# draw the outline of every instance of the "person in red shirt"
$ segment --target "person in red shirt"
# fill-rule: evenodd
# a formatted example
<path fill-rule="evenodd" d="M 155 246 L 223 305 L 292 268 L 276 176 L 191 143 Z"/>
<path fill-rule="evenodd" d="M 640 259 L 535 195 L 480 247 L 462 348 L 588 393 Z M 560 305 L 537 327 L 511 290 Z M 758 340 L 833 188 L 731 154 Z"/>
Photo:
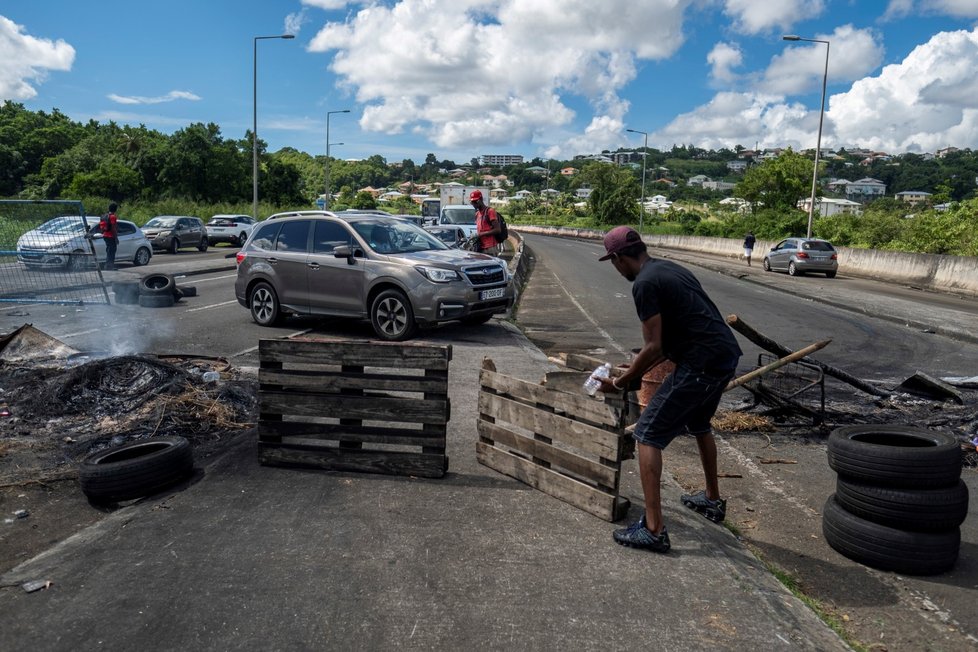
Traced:
<path fill-rule="evenodd" d="M 497 256 L 500 252 L 499 245 L 496 239 L 497 234 L 501 233 L 501 226 L 499 217 L 495 210 L 485 204 L 483 196 L 480 190 L 474 190 L 469 197 L 470 204 L 476 209 L 476 223 L 479 247 L 479 252 Z"/>
<path fill-rule="evenodd" d="M 115 257 L 118 244 L 118 240 L 117 217 L 116 212 L 118 207 L 116 203 L 110 203 L 108 207 L 108 213 L 102 216 L 99 223 L 99 229 L 106 247 L 106 260 L 104 270 L 111 271 L 115 269 Z"/>

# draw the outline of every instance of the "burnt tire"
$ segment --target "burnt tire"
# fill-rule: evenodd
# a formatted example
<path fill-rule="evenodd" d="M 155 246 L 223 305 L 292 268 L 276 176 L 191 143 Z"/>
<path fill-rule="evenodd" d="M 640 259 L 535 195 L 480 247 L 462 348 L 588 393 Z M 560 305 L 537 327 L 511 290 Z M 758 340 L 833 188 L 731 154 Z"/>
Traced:
<path fill-rule="evenodd" d="M 140 294 L 140 285 L 138 281 L 114 281 L 111 286 L 115 297 L 115 304 L 137 305 Z"/>
<path fill-rule="evenodd" d="M 181 285 L 176 288 L 181 291 L 183 297 L 197 297 L 197 290 L 196 286 L 190 285 Z"/>
<path fill-rule="evenodd" d="M 138 300 L 139 307 L 150 308 L 161 308 L 172 307 L 175 302 L 174 294 L 161 295 L 139 295 Z"/>
<path fill-rule="evenodd" d="M 968 488 L 961 479 L 954 486 L 926 489 L 910 489 L 886 487 L 849 481 L 840 477 L 837 481 L 836 501 L 849 513 L 872 522 L 900 529 L 924 532 L 946 530 L 960 526 L 967 516 L 969 499 Z"/>
<path fill-rule="evenodd" d="M 823 512 L 823 535 L 831 547 L 841 554 L 852 560 L 871 567 L 912 575 L 933 575 L 949 570 L 955 563 L 960 549 L 960 529 L 956 527 L 942 532 L 913 532 L 885 526 L 859 517 L 846 511 L 832 494 L 826 503 Z"/>
<path fill-rule="evenodd" d="M 167 274 L 151 274 L 141 278 L 139 289 L 141 295 L 168 295 L 172 294 L 174 285 L 174 280 L 172 276 Z"/>
<path fill-rule="evenodd" d="M 173 485 L 191 474 L 193 467 L 193 454 L 189 443 L 184 437 L 162 437 L 142 440 L 107 449 L 90 456 L 83 461 L 78 472 L 82 490 L 91 501 L 97 503 L 113 503 L 147 496 Z"/>
<path fill-rule="evenodd" d="M 962 461 L 960 444 L 954 436 L 915 427 L 888 425 L 859 425 L 836 428 L 829 437 L 827 448 L 829 466 L 845 479 L 883 486 L 916 489 L 953 486 L 960 479 Z"/>

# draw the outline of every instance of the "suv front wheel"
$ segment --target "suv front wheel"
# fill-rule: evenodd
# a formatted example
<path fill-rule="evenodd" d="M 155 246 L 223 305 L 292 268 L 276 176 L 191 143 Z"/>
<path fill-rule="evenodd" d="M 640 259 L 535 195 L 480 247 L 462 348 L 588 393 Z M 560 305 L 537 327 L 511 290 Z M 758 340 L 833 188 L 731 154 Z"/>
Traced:
<path fill-rule="evenodd" d="M 377 295 L 371 306 L 370 314 L 372 326 L 378 338 L 388 341 L 402 341 L 410 338 L 415 332 L 417 327 L 409 300 L 401 291 L 394 289 L 388 289 Z"/>

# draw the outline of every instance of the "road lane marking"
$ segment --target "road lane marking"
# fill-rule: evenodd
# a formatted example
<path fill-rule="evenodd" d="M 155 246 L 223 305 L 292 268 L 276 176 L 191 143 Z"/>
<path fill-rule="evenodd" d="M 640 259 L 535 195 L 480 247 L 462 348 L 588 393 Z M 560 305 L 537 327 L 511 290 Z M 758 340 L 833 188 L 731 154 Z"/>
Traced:
<path fill-rule="evenodd" d="M 194 282 L 196 284 L 213 281 L 226 279 L 231 278 L 236 278 L 238 274 L 229 274 L 231 275 L 226 275 L 214 277 L 198 279 L 195 279 Z M 183 279 L 188 277 L 184 276 Z"/>
<path fill-rule="evenodd" d="M 579 310 L 594 327 L 596 331 L 610 343 L 612 347 L 617 350 L 626 357 L 631 354 L 616 342 L 612 336 L 604 329 L 597 322 L 571 294 L 564 285 L 556 274 L 552 274 L 557 284 L 569 299 Z"/>
<path fill-rule="evenodd" d="M 260 347 L 256 345 L 230 355 L 228 358 L 229 360 L 237 357 L 251 353 L 257 350 Z M 312 329 L 307 329 L 300 331 L 287 335 L 286 339 L 297 337 L 308 333 L 312 331 Z"/>
<path fill-rule="evenodd" d="M 199 307 L 185 310 L 184 312 L 188 313 L 211 309 L 225 306 L 235 304 L 239 304 L 237 300 L 230 301 L 204 306 Z"/>

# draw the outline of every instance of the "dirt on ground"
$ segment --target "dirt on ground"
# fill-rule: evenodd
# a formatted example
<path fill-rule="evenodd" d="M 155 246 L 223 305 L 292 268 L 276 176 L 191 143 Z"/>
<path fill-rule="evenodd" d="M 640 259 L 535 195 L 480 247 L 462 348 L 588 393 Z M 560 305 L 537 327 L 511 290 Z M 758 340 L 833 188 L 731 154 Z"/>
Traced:
<path fill-rule="evenodd" d="M 180 435 L 190 441 L 197 464 L 224 449 L 234 438 L 252 433 L 257 416 L 257 382 L 243 377 L 222 358 L 141 355 L 94 359 L 84 356 L 53 360 L 22 360 L 15 363 L 0 361 L 0 572 L 4 572 L 109 514 L 119 507 L 90 504 L 78 485 L 78 467 L 87 456 L 107 448 L 151 437 Z"/>

